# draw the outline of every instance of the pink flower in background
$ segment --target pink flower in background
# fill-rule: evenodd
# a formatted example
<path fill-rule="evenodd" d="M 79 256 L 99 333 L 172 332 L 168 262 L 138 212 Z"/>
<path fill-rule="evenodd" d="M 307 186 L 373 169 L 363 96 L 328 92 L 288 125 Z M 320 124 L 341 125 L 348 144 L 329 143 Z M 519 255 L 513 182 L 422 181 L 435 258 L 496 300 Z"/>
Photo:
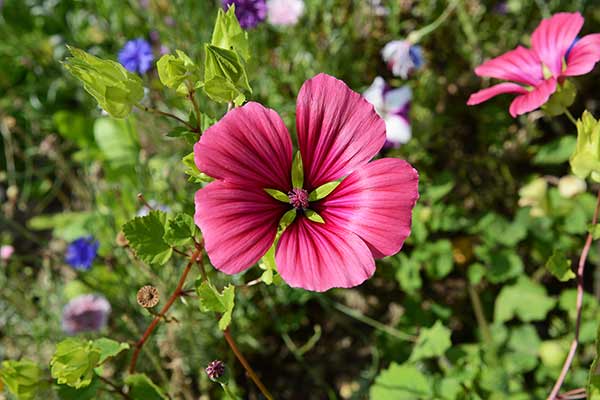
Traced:
<path fill-rule="evenodd" d="M 323 292 L 333 287 L 353 287 L 371 277 L 375 269 L 374 259 L 394 254 L 399 251 L 410 232 L 412 209 L 418 197 L 418 173 L 406 162 L 399 159 L 385 158 L 369 162 L 381 149 L 386 139 L 384 122 L 361 95 L 349 89 L 343 82 L 325 74 L 320 74 L 304 83 L 298 96 L 296 114 L 296 130 L 303 163 L 304 185 L 293 188 L 291 176 L 293 150 L 291 137 L 282 120 L 276 112 L 253 102 L 232 110 L 220 121 L 208 129 L 194 147 L 195 161 L 199 169 L 217 180 L 197 191 L 195 220 L 203 233 L 207 253 L 215 268 L 229 274 L 239 273 L 254 265 L 274 243 L 280 220 L 287 211 L 295 210 L 295 219 L 282 233 L 276 248 L 276 261 L 279 274 L 290 286 Z M 342 179 L 341 183 L 329 194 L 319 200 L 311 200 L 310 193 L 324 184 Z M 277 200 L 266 193 L 265 189 L 277 189 L 284 198 Z M 315 222 L 307 217 L 310 210 L 319 214 L 324 222 Z"/>
<path fill-rule="evenodd" d="M 11 245 L 3 245 L 1 246 L 0 247 L 0 259 L 3 260 L 8 260 L 10 259 L 14 252 L 14 247 Z"/>
<path fill-rule="evenodd" d="M 303 0 L 267 0 L 267 19 L 270 24 L 275 25 L 288 26 L 295 25 L 303 14 L 305 7 Z"/>
<path fill-rule="evenodd" d="M 106 325 L 111 311 L 111 307 L 108 301 L 103 296 L 90 294 L 86 294 L 73 298 L 64 308 L 62 318 L 62 326 L 64 331 L 69 334 L 73 334 L 90 331 L 99 331 Z"/>
<path fill-rule="evenodd" d="M 474 70 L 478 76 L 514 81 L 501 83 L 480 91 L 471 95 L 467 103 L 469 105 L 476 105 L 500 94 L 511 93 L 518 95 L 510 105 L 510 114 L 514 117 L 535 110 L 544 104 L 555 91 L 557 86 L 567 77 L 586 74 L 591 71 L 600 59 L 600 34 L 591 34 L 578 39 L 577 36 L 583 26 L 584 20 L 580 13 L 559 13 L 543 20 L 533 33 L 531 40 L 531 50 L 521 46 L 500 56 L 485 62 Z"/>
<path fill-rule="evenodd" d="M 396 147 L 409 141 L 411 137 L 411 127 L 409 117 L 410 102 L 412 98 L 412 91 L 410 87 L 406 85 L 400 88 L 395 89 L 391 89 L 381 77 L 376 77 L 372 84 L 363 94 L 366 100 L 374 106 L 376 112 L 384 119 L 386 126 L 386 146 L 391 147 Z"/>

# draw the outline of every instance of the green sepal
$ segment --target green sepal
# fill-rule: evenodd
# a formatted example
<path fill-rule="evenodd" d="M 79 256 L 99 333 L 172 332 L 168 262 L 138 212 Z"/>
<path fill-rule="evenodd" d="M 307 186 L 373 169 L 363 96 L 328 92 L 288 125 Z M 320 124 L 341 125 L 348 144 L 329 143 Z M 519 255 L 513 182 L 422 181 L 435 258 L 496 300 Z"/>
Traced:
<path fill-rule="evenodd" d="M 324 198 L 336 189 L 342 181 L 333 181 L 324 184 L 313 190 L 309 195 L 308 200 L 311 201 L 316 201 Z"/>
<path fill-rule="evenodd" d="M 293 161 L 292 168 L 291 172 L 292 184 L 294 188 L 303 188 L 304 179 L 303 160 L 300 151 L 297 151 Z"/>
<path fill-rule="evenodd" d="M 226 286 L 221 293 L 210 283 L 199 277 L 196 281 L 196 290 L 199 300 L 201 311 L 205 312 L 210 311 L 216 312 L 222 314 L 218 323 L 219 329 L 224 331 L 230 324 L 234 306 L 235 294 L 235 287 L 231 285 Z"/>
<path fill-rule="evenodd" d="M 312 221 L 314 222 L 321 223 L 325 223 L 324 219 L 315 211 L 310 209 L 305 209 L 304 212 L 307 218 Z"/>
<path fill-rule="evenodd" d="M 289 203 L 290 202 L 289 197 L 287 194 L 276 189 L 264 188 L 264 191 L 270 195 L 272 197 L 277 200 L 285 203 Z"/>
<path fill-rule="evenodd" d="M 206 183 L 214 181 L 214 179 L 199 170 L 196 165 L 194 159 L 194 153 L 192 152 L 182 158 L 182 162 L 184 165 L 184 173 L 189 176 L 188 181 L 196 183 L 202 183 L 202 182 Z"/>
<path fill-rule="evenodd" d="M 209 44 L 205 44 L 205 83 L 203 88 L 207 95 L 214 101 L 223 103 L 230 102 L 235 102 L 237 106 L 242 103 L 245 99 L 244 91 L 252 92 L 248 79 L 243 59 L 234 51 L 214 46 Z"/>
<path fill-rule="evenodd" d="M 595 119 L 591 113 L 586 110 L 576 124 L 577 128 L 577 141 L 575 150 L 569 160 L 573 173 L 580 178 L 585 180 L 589 175 L 593 181 L 600 182 L 600 123 Z"/>
<path fill-rule="evenodd" d="M 120 64 L 111 60 L 103 60 L 77 48 L 67 46 L 72 55 L 62 62 L 66 69 L 83 84 L 85 90 L 94 97 L 102 109 L 115 118 L 124 118 L 130 113 L 134 105 L 138 103 L 144 96 L 142 81 L 140 77 L 128 71 Z"/>
<path fill-rule="evenodd" d="M 248 37 L 247 32 L 242 29 L 235 14 L 235 4 L 232 4 L 225 13 L 225 10 L 219 9 L 211 41 L 211 45 L 225 49 L 236 51 L 244 60 L 248 60 L 250 57 Z"/>
<path fill-rule="evenodd" d="M 542 106 L 542 110 L 549 116 L 557 116 L 563 114 L 573 103 L 576 97 L 577 91 L 575 86 L 569 81 L 565 80 L 562 84 L 558 84 L 555 93 L 553 93 L 549 100 Z"/>
<path fill-rule="evenodd" d="M 167 87 L 174 89 L 181 95 L 187 95 L 190 89 L 195 88 L 202 84 L 200 77 L 200 68 L 182 51 L 176 49 L 176 55 L 167 54 L 162 56 L 157 63 L 157 68 L 160 81 Z"/>
<path fill-rule="evenodd" d="M 279 230 L 283 231 L 284 230 L 290 225 L 292 224 L 295 219 L 297 215 L 297 210 L 295 209 L 290 209 L 282 216 L 279 222 Z"/>

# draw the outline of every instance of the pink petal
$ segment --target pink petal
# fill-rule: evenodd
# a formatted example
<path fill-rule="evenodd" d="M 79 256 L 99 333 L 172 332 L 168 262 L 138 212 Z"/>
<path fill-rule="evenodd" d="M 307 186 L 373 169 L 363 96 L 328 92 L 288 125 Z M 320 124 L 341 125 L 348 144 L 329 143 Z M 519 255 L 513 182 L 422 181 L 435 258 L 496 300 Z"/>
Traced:
<path fill-rule="evenodd" d="M 267 251 L 274 241 L 279 220 L 288 207 L 284 204 L 272 198 L 261 189 L 254 189 L 220 181 L 215 181 L 196 192 L 195 199 L 196 210 L 194 220 L 202 231 L 205 244 L 205 249 L 212 264 L 218 269 L 228 274 L 233 274 L 243 271 L 257 262 Z"/>
<path fill-rule="evenodd" d="M 542 66 L 540 61 L 536 54 L 530 50 L 520 46 L 517 48 L 485 62 L 476 68 L 475 72 L 478 76 L 489 77 L 517 82 L 533 86 L 542 79 Z"/>
<path fill-rule="evenodd" d="M 567 68 L 563 75 L 570 76 L 582 75 L 590 72 L 598 61 L 600 61 L 600 34 L 591 34 L 583 37 L 574 45 L 569 54 L 567 61 Z"/>
<path fill-rule="evenodd" d="M 231 110 L 217 123 L 204 132 L 200 140 L 194 145 L 195 162 L 199 169 L 206 174 L 215 178 L 242 185 L 263 188 L 275 188 L 286 192 L 291 189 L 291 175 L 292 145 L 289 133 L 282 120 L 276 112 L 257 103 L 250 102 L 243 106 Z"/>
<path fill-rule="evenodd" d="M 374 257 L 379 258 L 397 253 L 410 233 L 411 227 L 412 210 L 418 197 L 418 173 L 410 164 L 403 160 L 392 158 L 384 158 L 368 163 L 365 167 L 355 171 L 343 180 L 339 186 L 315 208 L 328 224 L 334 225 L 355 233 L 364 240 L 371 250 Z"/>
<path fill-rule="evenodd" d="M 279 273 L 286 283 L 293 287 L 322 292 L 334 287 L 352 287 L 360 284 L 373 275 L 375 268 L 374 259 L 365 242 L 353 233 L 330 223 L 321 224 L 313 222 L 302 216 L 296 219 L 283 233 L 278 243 L 276 254 L 276 261 Z"/>
<path fill-rule="evenodd" d="M 474 105 L 479 104 L 492 98 L 500 94 L 511 93 L 524 94 L 529 92 L 525 88 L 515 83 L 505 82 L 490 87 L 479 91 L 471 95 L 467 102 L 467 105 Z"/>
<path fill-rule="evenodd" d="M 531 38 L 532 50 L 537 54 L 539 58 L 552 72 L 555 78 L 561 74 L 562 68 L 562 63 L 568 49 L 576 38 L 584 23 L 584 19 L 580 13 L 557 13 L 551 17 L 543 20 L 533 33 Z"/>
<path fill-rule="evenodd" d="M 544 81 L 532 91 L 516 97 L 511 104 L 509 110 L 511 116 L 515 117 L 522 114 L 535 110 L 548 101 L 549 97 L 555 92 L 557 83 L 554 78 L 547 79 L 549 80 Z"/>
<path fill-rule="evenodd" d="M 341 178 L 366 163 L 379 152 L 385 142 L 385 123 L 376 113 L 373 107 L 359 94 L 351 90 L 344 82 L 325 74 L 320 74 L 305 82 L 300 91 L 297 103 L 297 125 L 298 141 L 304 165 L 306 183 L 304 188 L 311 190 L 325 183 Z"/>

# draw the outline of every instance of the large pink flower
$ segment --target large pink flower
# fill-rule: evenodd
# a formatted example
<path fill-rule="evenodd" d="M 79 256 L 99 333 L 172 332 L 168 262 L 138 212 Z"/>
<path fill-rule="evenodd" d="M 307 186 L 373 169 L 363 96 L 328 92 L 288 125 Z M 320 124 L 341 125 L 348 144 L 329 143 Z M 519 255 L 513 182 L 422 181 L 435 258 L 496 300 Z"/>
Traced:
<path fill-rule="evenodd" d="M 276 261 L 279 273 L 290 286 L 322 291 L 335 287 L 353 287 L 371 277 L 375 269 L 374 258 L 395 254 L 399 251 L 410 232 L 412 209 L 418 197 L 418 173 L 404 160 L 387 158 L 369 162 L 381 149 L 386 139 L 385 123 L 363 97 L 349 89 L 343 82 L 325 74 L 321 74 L 305 82 L 298 96 L 296 123 L 298 143 L 303 163 L 304 187 L 293 187 L 291 176 L 293 150 L 291 136 L 277 112 L 253 102 L 232 110 L 220 121 L 205 132 L 194 148 L 195 161 L 199 169 L 217 180 L 197 191 L 195 220 L 203 233 L 207 253 L 215 268 L 229 274 L 238 273 L 255 264 L 274 243 L 280 219 L 287 211 L 296 209 L 296 219 L 281 234 L 276 250 Z M 326 183 L 342 179 L 341 183 L 324 199 L 309 201 L 309 193 Z M 264 189 L 275 189 L 288 195 L 284 202 L 272 198 Z M 308 209 L 317 212 L 325 222 L 315 222 L 306 216 Z"/>
<path fill-rule="evenodd" d="M 580 13 L 559 13 L 543 20 L 533 33 L 531 40 L 531 49 L 519 47 L 500 56 L 485 62 L 474 70 L 477 75 L 517 82 L 504 82 L 470 95 L 467 105 L 479 104 L 499 94 L 510 93 L 518 94 L 511 104 L 509 111 L 513 117 L 532 111 L 544 104 L 555 91 L 558 83 L 560 84 L 566 77 L 587 74 L 600 59 L 600 34 L 590 34 L 578 40 L 577 36 L 583 26 L 584 20 Z"/>

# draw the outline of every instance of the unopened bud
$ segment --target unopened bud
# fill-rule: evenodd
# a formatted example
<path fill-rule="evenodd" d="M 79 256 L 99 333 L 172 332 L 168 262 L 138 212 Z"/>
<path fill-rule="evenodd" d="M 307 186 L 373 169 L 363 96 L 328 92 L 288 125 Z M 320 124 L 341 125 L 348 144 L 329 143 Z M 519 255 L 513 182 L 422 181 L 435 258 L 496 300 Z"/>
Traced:
<path fill-rule="evenodd" d="M 160 297 L 159 291 L 154 287 L 150 285 L 146 285 L 141 288 L 137 293 L 137 301 L 140 306 L 146 308 L 151 308 L 155 306 L 159 303 Z"/>
<path fill-rule="evenodd" d="M 222 377 L 224 375 L 225 371 L 225 365 L 223 361 L 219 360 L 215 360 L 211 362 L 210 362 L 206 368 L 205 370 L 208 376 L 211 380 L 215 381 Z"/>

